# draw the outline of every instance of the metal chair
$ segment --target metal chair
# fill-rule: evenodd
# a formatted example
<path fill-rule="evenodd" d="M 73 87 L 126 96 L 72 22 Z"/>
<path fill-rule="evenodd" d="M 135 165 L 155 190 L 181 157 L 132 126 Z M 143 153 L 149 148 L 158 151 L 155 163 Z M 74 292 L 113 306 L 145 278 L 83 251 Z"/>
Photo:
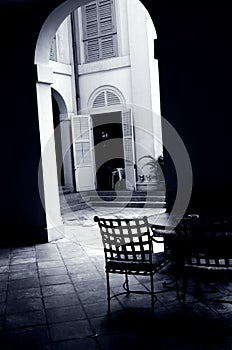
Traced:
<path fill-rule="evenodd" d="M 200 225 L 194 230 L 186 234 L 182 241 L 182 246 L 184 253 L 184 258 L 182 270 L 183 290 L 183 306 L 186 306 L 186 298 L 188 282 L 191 277 L 195 282 L 198 294 L 197 293 L 198 299 L 201 298 L 200 291 L 200 282 L 210 281 L 214 282 L 222 280 L 225 281 L 232 281 L 232 254 L 231 250 L 232 240 L 232 224 L 231 220 L 213 222 Z M 215 298 L 211 301 L 217 301 Z"/>
<path fill-rule="evenodd" d="M 164 251 L 166 258 L 172 265 L 174 269 L 174 279 L 168 282 L 164 281 L 162 287 L 167 288 L 175 289 L 177 293 L 177 298 L 180 299 L 179 281 L 181 277 L 182 269 L 184 261 L 184 255 L 185 245 L 182 243 L 185 242 L 185 238 L 198 226 L 199 216 L 198 214 L 188 214 L 182 218 L 175 228 L 165 225 L 154 223 L 151 227 L 153 240 L 156 241 L 162 238 L 164 246 Z"/>
<path fill-rule="evenodd" d="M 133 293 L 140 294 L 149 294 L 151 298 L 152 315 L 154 312 L 154 304 L 157 299 L 155 295 L 153 279 L 154 274 L 161 270 L 167 263 L 166 255 L 163 252 L 153 253 L 153 244 L 151 232 L 147 217 L 131 219 L 102 218 L 95 215 L 94 221 L 97 222 L 100 229 L 104 249 L 105 259 L 105 267 L 107 287 L 108 315 L 111 315 L 110 303 L 111 299 L 120 295 Z M 150 276 L 150 286 L 149 290 L 131 290 L 129 287 L 129 280 L 128 275 Z M 125 281 L 123 285 L 124 291 L 116 294 L 111 295 L 110 282 L 109 274 L 125 274 Z"/>

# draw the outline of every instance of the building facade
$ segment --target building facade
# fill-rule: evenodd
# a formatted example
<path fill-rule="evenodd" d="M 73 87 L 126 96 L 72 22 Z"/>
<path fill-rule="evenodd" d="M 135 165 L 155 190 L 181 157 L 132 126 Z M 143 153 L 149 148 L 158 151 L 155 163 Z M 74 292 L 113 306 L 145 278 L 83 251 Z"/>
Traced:
<path fill-rule="evenodd" d="M 141 2 L 135 1 L 109 0 L 98 0 L 77 8 L 62 22 L 53 39 L 51 47 L 49 64 L 52 70 L 53 80 L 51 86 L 52 94 L 58 174 L 59 184 L 69 188 L 73 191 L 106 190 L 114 190 L 118 181 L 124 179 L 119 188 L 138 191 L 147 186 L 151 187 L 157 180 L 154 174 L 150 174 L 150 168 L 144 164 L 147 156 L 157 159 L 162 155 L 162 142 L 160 108 L 158 64 L 154 57 L 154 41 L 156 34 L 152 20 Z"/>

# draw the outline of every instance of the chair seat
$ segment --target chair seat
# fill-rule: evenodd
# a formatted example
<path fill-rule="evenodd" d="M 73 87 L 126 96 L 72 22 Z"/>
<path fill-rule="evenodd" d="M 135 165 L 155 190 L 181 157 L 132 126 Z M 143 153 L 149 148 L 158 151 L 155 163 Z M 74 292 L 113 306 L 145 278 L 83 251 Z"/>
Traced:
<path fill-rule="evenodd" d="M 151 262 L 143 262 L 137 261 L 137 262 L 129 260 L 127 261 L 111 260 L 107 261 L 106 266 L 106 271 L 112 273 L 120 273 L 125 274 L 123 273 L 132 274 L 139 274 L 143 275 L 150 274 L 151 272 L 155 273 L 157 272 L 166 265 L 169 261 L 163 251 L 162 252 L 156 253 L 152 254 L 152 264 L 149 263 Z"/>

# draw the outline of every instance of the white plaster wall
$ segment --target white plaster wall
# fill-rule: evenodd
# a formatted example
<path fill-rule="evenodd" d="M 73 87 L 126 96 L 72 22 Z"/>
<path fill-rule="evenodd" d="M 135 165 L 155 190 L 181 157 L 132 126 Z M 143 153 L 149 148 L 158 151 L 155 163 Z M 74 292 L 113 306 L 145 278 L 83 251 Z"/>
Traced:
<path fill-rule="evenodd" d="M 91 95 L 95 90 L 101 86 L 107 85 L 111 85 L 115 87 L 120 90 L 125 99 L 127 103 L 131 103 L 131 84 L 130 86 L 131 76 L 130 67 L 126 66 L 123 68 L 116 68 L 111 70 L 101 71 L 97 71 L 93 73 L 80 75 L 79 79 L 81 110 L 85 110 L 88 106 L 88 102 Z"/>
<path fill-rule="evenodd" d="M 128 11 L 128 25 L 129 43 L 131 66 L 132 85 L 133 103 L 141 106 L 145 108 L 150 108 L 151 106 L 150 76 L 149 65 L 149 58 L 147 42 L 146 17 L 146 13 L 144 8 L 140 2 L 136 1 L 127 1 Z"/>
<path fill-rule="evenodd" d="M 71 44 L 70 40 L 67 40 L 67 38 L 70 38 L 71 23 L 70 16 L 68 16 L 61 24 L 57 31 L 56 35 L 57 49 L 57 61 L 62 62 L 60 63 L 71 64 L 72 62 L 71 47 L 70 43 Z"/>
<path fill-rule="evenodd" d="M 75 96 L 76 96 L 75 89 L 74 69 L 73 64 L 72 42 L 71 19 L 69 15 L 61 24 L 58 29 L 56 34 L 57 40 L 57 62 L 53 61 L 49 61 L 49 65 L 53 68 L 53 84 L 51 85 L 62 97 L 65 102 L 68 113 L 75 113 L 77 112 Z"/>
<path fill-rule="evenodd" d="M 151 108 L 153 112 L 153 125 L 154 143 L 155 153 L 157 157 L 163 154 L 162 139 L 161 113 L 160 108 L 160 90 L 159 77 L 158 60 L 154 59 L 154 40 L 157 37 L 155 29 L 154 24 L 149 14 L 147 14 L 147 26 L 148 48 L 149 60 L 150 74 L 151 96 Z"/>
<path fill-rule="evenodd" d="M 123 0 L 115 0 L 116 21 L 117 25 L 118 46 L 118 52 L 119 56 L 128 56 L 129 54 L 129 41 L 128 32 L 127 11 L 127 1 Z"/>
<path fill-rule="evenodd" d="M 68 65 L 50 61 L 50 66 L 52 67 L 53 71 L 53 84 L 50 86 L 53 88 L 60 94 L 65 102 L 68 113 L 74 113 L 76 110 L 76 104 L 74 99 L 75 95 L 75 90 L 73 90 L 73 79 L 74 79 L 71 65 Z"/>
<path fill-rule="evenodd" d="M 148 13 L 144 6 L 138 1 L 127 1 L 128 11 L 128 22 L 129 44 L 130 51 L 132 102 L 134 107 L 135 141 L 136 145 L 136 157 L 137 161 L 141 156 L 149 154 L 158 157 L 161 151 L 161 145 L 155 141 L 156 138 L 160 138 L 161 127 L 160 120 L 160 103 L 158 71 L 158 62 L 154 60 L 154 38 L 156 38 L 156 34 L 155 29 Z M 154 137 L 155 133 L 157 133 L 157 137 Z"/>

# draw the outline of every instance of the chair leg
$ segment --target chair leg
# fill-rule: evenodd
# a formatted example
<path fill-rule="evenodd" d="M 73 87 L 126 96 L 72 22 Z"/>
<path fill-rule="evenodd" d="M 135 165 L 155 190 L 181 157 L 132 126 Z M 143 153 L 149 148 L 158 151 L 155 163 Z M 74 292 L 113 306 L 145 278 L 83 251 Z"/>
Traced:
<path fill-rule="evenodd" d="M 124 288 L 127 292 L 128 295 L 130 293 L 129 286 L 129 282 L 128 275 L 129 274 L 125 273 L 125 277 Z"/>
<path fill-rule="evenodd" d="M 108 308 L 107 312 L 109 317 L 111 316 L 110 301 L 110 287 L 109 274 L 110 273 L 106 272 L 106 276 L 107 290 L 107 298 Z"/>

